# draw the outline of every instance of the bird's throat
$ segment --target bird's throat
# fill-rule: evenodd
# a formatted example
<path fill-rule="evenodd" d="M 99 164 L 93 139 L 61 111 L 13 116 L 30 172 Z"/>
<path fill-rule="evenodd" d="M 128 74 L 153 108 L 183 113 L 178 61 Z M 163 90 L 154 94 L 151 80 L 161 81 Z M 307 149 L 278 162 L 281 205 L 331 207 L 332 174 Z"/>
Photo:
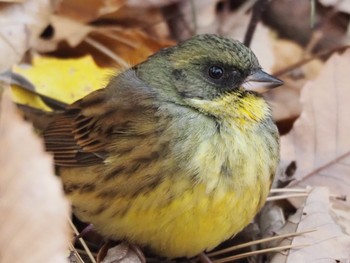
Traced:
<path fill-rule="evenodd" d="M 190 103 L 198 110 L 208 115 L 214 116 L 220 122 L 236 122 L 237 125 L 249 126 L 261 122 L 267 118 L 271 117 L 271 111 L 269 106 L 263 98 L 256 95 L 252 93 L 238 94 L 234 93 L 228 93 L 224 95 L 213 100 L 190 99 Z"/>

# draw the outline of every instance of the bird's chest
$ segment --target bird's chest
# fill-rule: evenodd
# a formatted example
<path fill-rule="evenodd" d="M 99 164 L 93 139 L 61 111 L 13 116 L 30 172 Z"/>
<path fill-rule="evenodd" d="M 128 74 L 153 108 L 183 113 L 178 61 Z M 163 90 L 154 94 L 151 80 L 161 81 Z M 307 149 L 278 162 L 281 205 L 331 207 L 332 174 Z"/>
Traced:
<path fill-rule="evenodd" d="M 224 191 L 233 191 L 238 194 L 246 189 L 260 185 L 262 186 L 263 195 L 267 195 L 272 179 L 271 175 L 277 164 L 278 154 L 278 144 L 272 134 L 266 133 L 262 133 L 256 130 L 249 130 L 239 129 L 235 127 L 224 127 L 219 132 L 215 133 L 212 137 L 205 140 L 198 146 L 198 149 L 192 160 L 194 166 L 198 171 L 198 180 L 205 184 L 208 194 L 218 188 Z"/>

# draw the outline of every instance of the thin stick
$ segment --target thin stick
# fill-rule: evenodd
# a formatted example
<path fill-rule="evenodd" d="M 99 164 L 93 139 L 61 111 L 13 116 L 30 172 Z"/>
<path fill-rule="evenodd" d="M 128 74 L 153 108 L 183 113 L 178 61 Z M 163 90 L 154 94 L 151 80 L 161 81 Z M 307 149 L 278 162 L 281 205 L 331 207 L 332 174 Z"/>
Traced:
<path fill-rule="evenodd" d="M 308 189 L 302 188 L 275 188 L 270 190 L 270 193 L 284 193 L 289 192 L 304 193 L 308 193 L 309 191 Z"/>
<path fill-rule="evenodd" d="M 69 246 L 70 251 L 73 252 L 74 252 L 75 257 L 80 261 L 78 262 L 84 263 L 84 262 L 76 248 L 70 243 Z M 85 250 L 84 252 L 86 252 Z"/>
<path fill-rule="evenodd" d="M 262 239 L 253 241 L 238 245 L 234 246 L 224 249 L 220 250 L 210 253 L 208 253 L 208 256 L 213 257 L 211 256 L 216 256 L 222 254 L 230 252 L 247 247 L 254 245 L 255 245 L 268 242 L 279 239 L 288 238 L 303 235 L 303 234 L 313 232 L 318 230 L 316 229 L 309 229 L 311 230 L 306 230 L 301 232 L 291 233 L 280 235 L 275 236 Z"/>
<path fill-rule="evenodd" d="M 341 201 L 347 201 L 347 195 L 342 195 L 330 194 L 330 197 L 333 198 L 334 198 Z"/>
<path fill-rule="evenodd" d="M 190 1 L 191 11 L 192 20 L 193 28 L 193 33 L 194 35 L 197 34 L 198 29 L 197 20 L 196 7 L 194 1 L 195 0 L 190 0 L 189 3 Z"/>
<path fill-rule="evenodd" d="M 223 14 L 224 19 L 220 23 L 218 31 L 221 35 L 225 35 L 229 34 L 229 30 L 233 28 L 238 23 L 243 19 L 248 10 L 252 8 L 257 1 L 258 0 L 247 0 L 241 5 L 237 11 L 236 11 L 234 16 L 231 16 L 228 12 Z M 225 20 L 225 16 L 230 18 Z M 226 0 L 225 4 L 228 4 Z"/>
<path fill-rule="evenodd" d="M 250 252 L 244 253 L 237 255 L 229 257 L 223 258 L 224 259 L 213 260 L 213 263 L 222 263 L 231 262 L 231 261 L 256 255 L 272 252 L 276 252 L 294 248 L 300 248 L 309 246 L 311 244 L 304 244 L 300 245 L 290 245 L 277 247 L 259 250 Z"/>
<path fill-rule="evenodd" d="M 106 55 L 110 58 L 112 59 L 120 65 L 125 68 L 127 68 L 130 66 L 127 62 L 117 55 L 111 50 L 105 46 L 89 37 L 86 37 L 84 40 L 85 42 L 94 47 L 102 53 Z"/>
<path fill-rule="evenodd" d="M 309 58 L 303 59 L 302 60 L 291 65 L 286 67 L 286 68 L 279 70 L 273 73 L 274 76 L 280 77 L 294 70 L 299 67 L 304 65 L 313 60 L 316 59 L 320 58 L 324 56 L 327 56 L 335 52 L 340 52 L 345 50 L 348 48 L 350 48 L 350 45 L 346 45 L 346 46 L 337 47 L 333 49 L 329 50 L 325 50 L 320 52 Z"/>
<path fill-rule="evenodd" d="M 93 32 L 97 33 L 104 36 L 117 41 L 130 47 L 136 49 L 140 46 L 135 43 L 135 42 L 130 41 L 115 34 L 111 34 L 111 31 L 117 31 L 117 29 L 115 28 L 100 27 L 96 28 L 92 28 L 94 29 Z"/>
<path fill-rule="evenodd" d="M 253 36 L 254 33 L 256 29 L 257 25 L 261 18 L 261 16 L 268 2 L 268 0 L 258 0 L 255 4 L 253 8 L 251 19 L 249 23 L 247 31 L 245 35 L 244 42 L 244 44 L 248 47 L 250 46 Z"/>
<path fill-rule="evenodd" d="M 93 255 L 92 254 L 92 253 L 83 239 L 84 238 L 80 238 L 78 239 L 81 244 L 85 250 L 92 263 L 96 263 L 96 261 Z M 78 237 L 79 233 L 75 226 L 69 217 L 69 221 L 68 219 L 70 225 L 74 232 Z"/>
<path fill-rule="evenodd" d="M 301 193 L 297 194 L 292 194 L 280 195 L 274 196 L 270 196 L 265 200 L 268 202 L 279 200 L 281 200 L 291 198 L 295 198 L 306 197 L 310 194 L 306 193 Z"/>

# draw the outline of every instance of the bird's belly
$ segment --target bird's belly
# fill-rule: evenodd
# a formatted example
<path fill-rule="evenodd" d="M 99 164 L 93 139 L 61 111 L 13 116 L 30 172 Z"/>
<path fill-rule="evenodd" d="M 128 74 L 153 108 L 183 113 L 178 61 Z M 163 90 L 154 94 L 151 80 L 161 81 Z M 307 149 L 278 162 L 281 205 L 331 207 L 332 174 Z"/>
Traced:
<path fill-rule="evenodd" d="M 234 191 L 219 188 L 208 193 L 206 184 L 198 184 L 193 186 L 189 180 L 185 180 L 174 182 L 169 179 L 147 193 L 129 198 L 115 198 L 107 204 L 106 200 L 100 199 L 99 204 L 94 201 L 94 207 L 99 208 L 103 207 L 105 209 L 93 212 L 92 206 L 86 207 L 86 199 L 80 194 L 76 200 L 72 194 L 73 203 L 77 208 L 75 212 L 81 219 L 91 222 L 101 234 L 116 239 L 125 239 L 130 242 L 150 247 L 156 253 L 170 258 L 187 256 L 192 257 L 205 250 L 210 250 L 243 229 L 252 219 L 261 205 L 261 200 L 265 200 L 266 196 L 261 196 L 267 190 L 261 191 L 259 184 L 246 188 L 238 194 Z M 166 195 L 170 186 L 172 190 L 173 196 Z"/>
<path fill-rule="evenodd" d="M 196 151 L 191 159 L 181 162 L 183 168 L 176 170 L 152 170 L 156 167 L 163 167 L 155 163 L 132 174 L 120 174 L 109 181 L 99 181 L 99 172 L 97 167 L 78 172 L 71 169 L 61 175 L 77 215 L 82 220 L 92 223 L 102 235 L 116 239 L 125 239 L 133 243 L 150 247 L 155 252 L 160 255 L 171 258 L 178 257 L 192 257 L 205 250 L 210 250 L 237 233 L 250 222 L 266 200 L 274 171 L 278 161 L 278 145 L 273 153 L 269 151 L 267 145 L 272 142 L 277 143 L 273 137 L 269 140 L 259 137 L 252 141 L 248 137 L 238 141 L 230 138 L 224 140 L 218 136 L 214 136 L 198 146 Z M 77 173 L 86 175 L 83 179 L 73 175 Z M 92 186 L 81 184 L 87 181 L 91 182 Z M 79 187 L 72 187 L 72 192 L 68 191 L 70 185 Z"/>

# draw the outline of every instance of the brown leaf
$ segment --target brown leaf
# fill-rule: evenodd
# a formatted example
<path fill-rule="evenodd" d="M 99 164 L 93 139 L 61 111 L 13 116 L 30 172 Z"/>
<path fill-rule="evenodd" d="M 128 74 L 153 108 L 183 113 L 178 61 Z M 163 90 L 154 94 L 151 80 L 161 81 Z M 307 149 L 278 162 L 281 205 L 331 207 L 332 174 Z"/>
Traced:
<path fill-rule="evenodd" d="M 142 262 L 136 252 L 129 248 L 131 247 L 126 243 L 122 243 L 118 245 L 110 248 L 109 248 L 104 258 L 100 261 L 98 262 L 105 263 L 140 263 Z"/>
<path fill-rule="evenodd" d="M 147 34 L 143 31 L 138 29 L 125 29 L 119 28 L 113 27 L 115 28 L 108 28 L 104 30 L 96 30 L 91 34 L 91 38 L 95 41 L 99 43 L 108 49 L 130 65 L 134 65 L 143 61 L 149 56 L 156 52 L 161 48 L 167 47 L 175 43 L 174 42 L 161 39 L 157 39 L 153 38 Z M 95 47 L 94 48 L 94 59 L 99 63 L 110 66 L 111 65 L 115 66 L 117 64 L 116 61 L 109 62 L 105 63 L 106 55 Z M 99 51 L 99 56 L 95 53 Z M 103 60 L 100 59 L 102 53 Z"/>
<path fill-rule="evenodd" d="M 344 233 L 342 229 L 334 219 L 331 210 L 331 206 L 329 200 L 329 192 L 327 188 L 323 187 L 317 187 L 312 190 L 306 201 L 304 207 L 298 209 L 297 213 L 289 218 L 285 228 L 288 229 L 295 228 L 296 233 L 315 229 L 316 231 L 305 233 L 299 236 L 294 237 L 291 242 L 293 246 L 301 246 L 301 247 L 289 250 L 288 255 L 276 254 L 271 261 L 273 263 L 288 262 L 286 263 L 303 262 L 348 262 L 350 241 L 350 236 Z M 283 229 L 281 232 L 285 232 Z"/>
<path fill-rule="evenodd" d="M 29 124 L 24 122 L 17 113 L 6 91 L 0 101 L 0 178 L 0 254 L 1 262 L 10 262 L 14 263 L 21 262 L 56 262 L 66 262 L 66 254 L 69 241 L 69 226 L 67 220 L 69 216 L 69 206 L 63 194 L 61 183 L 54 175 L 52 158 L 44 152 L 41 140 L 34 134 Z"/>
<path fill-rule="evenodd" d="M 14 64 L 19 62 L 24 54 L 30 46 L 32 46 L 36 38 L 38 38 L 42 31 L 47 25 L 54 5 L 54 1 L 46 0 L 28 0 L 23 3 L 3 4 L 1 5 L 0 14 L 0 57 L 2 58 L 0 61 L 0 72 L 6 70 Z"/>
<path fill-rule="evenodd" d="M 329 7 L 330 6 L 337 10 L 341 11 L 342 12 L 350 14 L 350 1 L 340 0 L 319 0 L 319 2 L 325 6 Z"/>
<path fill-rule="evenodd" d="M 114 12 L 123 6 L 126 0 L 89 0 L 87 5 L 87 0 L 63 0 L 58 9 L 57 14 L 68 17 L 76 21 L 84 23 L 90 22 L 97 19 L 101 16 L 110 13 Z"/>
<path fill-rule="evenodd" d="M 347 50 L 343 55 L 336 54 L 331 57 L 315 80 L 306 84 L 301 93 L 301 101 L 303 106 L 303 110 L 301 116 L 295 123 L 293 128 L 290 133 L 281 138 L 281 154 L 282 160 L 296 160 L 297 168 L 295 175 L 296 180 L 291 184 L 296 186 L 317 185 L 321 185 L 329 187 L 333 194 L 345 194 L 349 193 L 350 185 L 350 138 L 349 134 L 350 128 L 349 114 L 350 110 L 350 98 L 349 85 L 350 77 L 349 73 L 350 63 L 350 50 Z"/>
<path fill-rule="evenodd" d="M 163 7 L 167 5 L 173 4 L 177 2 L 179 2 L 182 0 L 150 0 L 146 1 L 142 0 L 127 0 L 126 3 L 127 6 L 138 8 L 156 8 Z"/>
<path fill-rule="evenodd" d="M 48 39 L 41 39 L 43 38 L 38 39 L 34 47 L 36 51 L 43 52 L 48 52 L 56 50 L 60 42 L 65 41 L 69 44 L 70 47 L 74 47 L 81 43 L 88 34 L 92 31 L 92 27 L 86 25 L 79 22 L 62 16 L 52 15 L 50 19 L 50 24 L 53 29 L 54 33 L 52 37 Z"/>

